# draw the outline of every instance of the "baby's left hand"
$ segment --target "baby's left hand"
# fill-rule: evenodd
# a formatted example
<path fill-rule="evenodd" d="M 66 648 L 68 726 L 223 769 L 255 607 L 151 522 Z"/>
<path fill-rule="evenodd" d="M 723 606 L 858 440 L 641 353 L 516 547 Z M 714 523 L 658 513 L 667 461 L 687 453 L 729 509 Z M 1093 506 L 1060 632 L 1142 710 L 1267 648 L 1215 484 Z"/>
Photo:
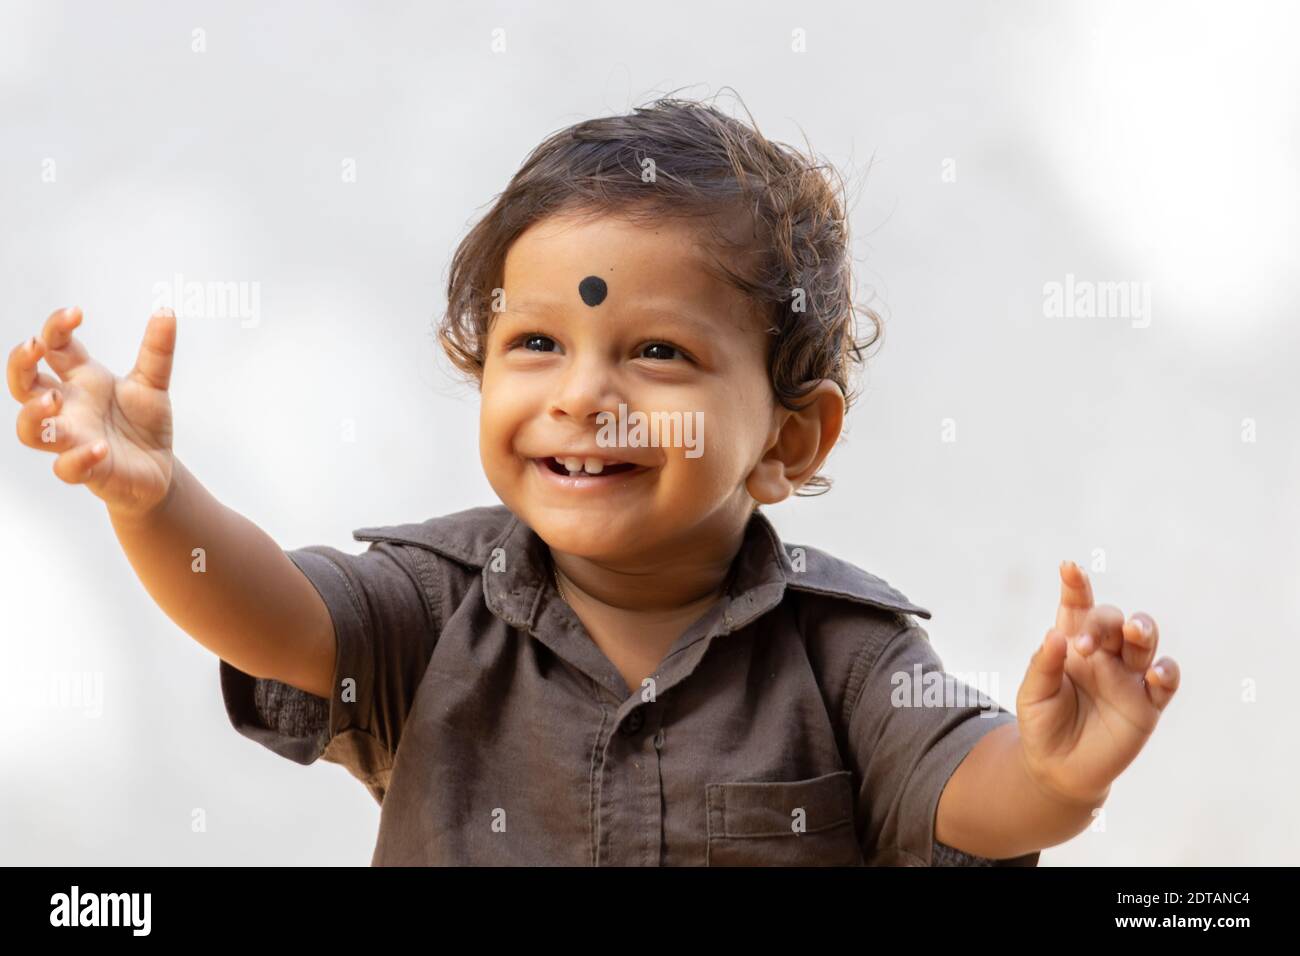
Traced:
<path fill-rule="evenodd" d="M 1025 762 L 1030 775 L 1047 789 L 1066 800 L 1101 806 L 1112 782 L 1139 753 L 1179 684 L 1179 669 L 1173 658 L 1163 657 L 1152 665 L 1159 635 L 1154 618 L 1139 612 L 1126 622 L 1120 609 L 1108 605 L 1094 606 L 1089 580 L 1083 570 L 1073 563 L 1063 562 L 1060 568 L 1062 587 L 1056 622 L 1033 657 L 1017 696 L 1017 715 Z"/>

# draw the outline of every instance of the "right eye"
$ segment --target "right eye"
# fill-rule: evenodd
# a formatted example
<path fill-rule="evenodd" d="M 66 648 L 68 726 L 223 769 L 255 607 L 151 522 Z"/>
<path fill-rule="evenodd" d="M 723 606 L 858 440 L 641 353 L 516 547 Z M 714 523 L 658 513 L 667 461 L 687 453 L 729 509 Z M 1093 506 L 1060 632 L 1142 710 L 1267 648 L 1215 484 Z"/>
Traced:
<path fill-rule="evenodd" d="M 531 334 L 524 337 L 521 341 L 524 348 L 529 350 L 540 351 L 554 351 L 556 346 L 555 341 L 547 336 L 539 334 Z"/>

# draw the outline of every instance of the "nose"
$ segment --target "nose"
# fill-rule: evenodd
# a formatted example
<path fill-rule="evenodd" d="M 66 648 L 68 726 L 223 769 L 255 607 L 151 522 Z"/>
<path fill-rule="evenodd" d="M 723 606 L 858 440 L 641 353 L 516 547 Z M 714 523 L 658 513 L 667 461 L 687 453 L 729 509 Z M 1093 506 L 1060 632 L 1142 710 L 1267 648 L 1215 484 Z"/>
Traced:
<path fill-rule="evenodd" d="M 565 418 L 584 423 L 590 421 L 594 424 L 597 415 L 603 411 L 615 412 L 620 402 L 625 400 L 617 372 L 611 363 L 592 350 L 587 350 L 568 363 L 558 379 L 550 410 L 551 417 Z"/>

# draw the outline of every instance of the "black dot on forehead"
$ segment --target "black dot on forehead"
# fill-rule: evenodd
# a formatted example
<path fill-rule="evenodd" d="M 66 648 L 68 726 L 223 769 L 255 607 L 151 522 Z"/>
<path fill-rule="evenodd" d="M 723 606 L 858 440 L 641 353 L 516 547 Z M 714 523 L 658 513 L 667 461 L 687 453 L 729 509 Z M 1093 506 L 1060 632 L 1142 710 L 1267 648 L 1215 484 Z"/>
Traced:
<path fill-rule="evenodd" d="M 578 289 L 580 295 L 584 303 L 591 307 L 601 305 L 608 293 L 608 288 L 606 282 L 598 276 L 590 275 L 581 280 Z"/>

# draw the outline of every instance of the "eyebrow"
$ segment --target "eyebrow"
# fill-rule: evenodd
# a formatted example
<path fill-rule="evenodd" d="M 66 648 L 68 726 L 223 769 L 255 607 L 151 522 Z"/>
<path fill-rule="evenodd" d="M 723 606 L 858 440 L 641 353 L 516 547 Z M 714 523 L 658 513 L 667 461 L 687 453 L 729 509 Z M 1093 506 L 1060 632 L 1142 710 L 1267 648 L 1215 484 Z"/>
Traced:
<path fill-rule="evenodd" d="M 619 307 L 643 316 L 648 316 L 671 322 L 677 322 L 694 329 L 702 335 L 707 335 L 716 331 L 716 324 L 707 321 L 687 309 L 677 309 L 646 305 L 633 304 Z M 506 312 L 563 314 L 572 311 L 578 311 L 575 307 L 550 300 L 526 300 L 520 304 L 507 304 Z"/>

